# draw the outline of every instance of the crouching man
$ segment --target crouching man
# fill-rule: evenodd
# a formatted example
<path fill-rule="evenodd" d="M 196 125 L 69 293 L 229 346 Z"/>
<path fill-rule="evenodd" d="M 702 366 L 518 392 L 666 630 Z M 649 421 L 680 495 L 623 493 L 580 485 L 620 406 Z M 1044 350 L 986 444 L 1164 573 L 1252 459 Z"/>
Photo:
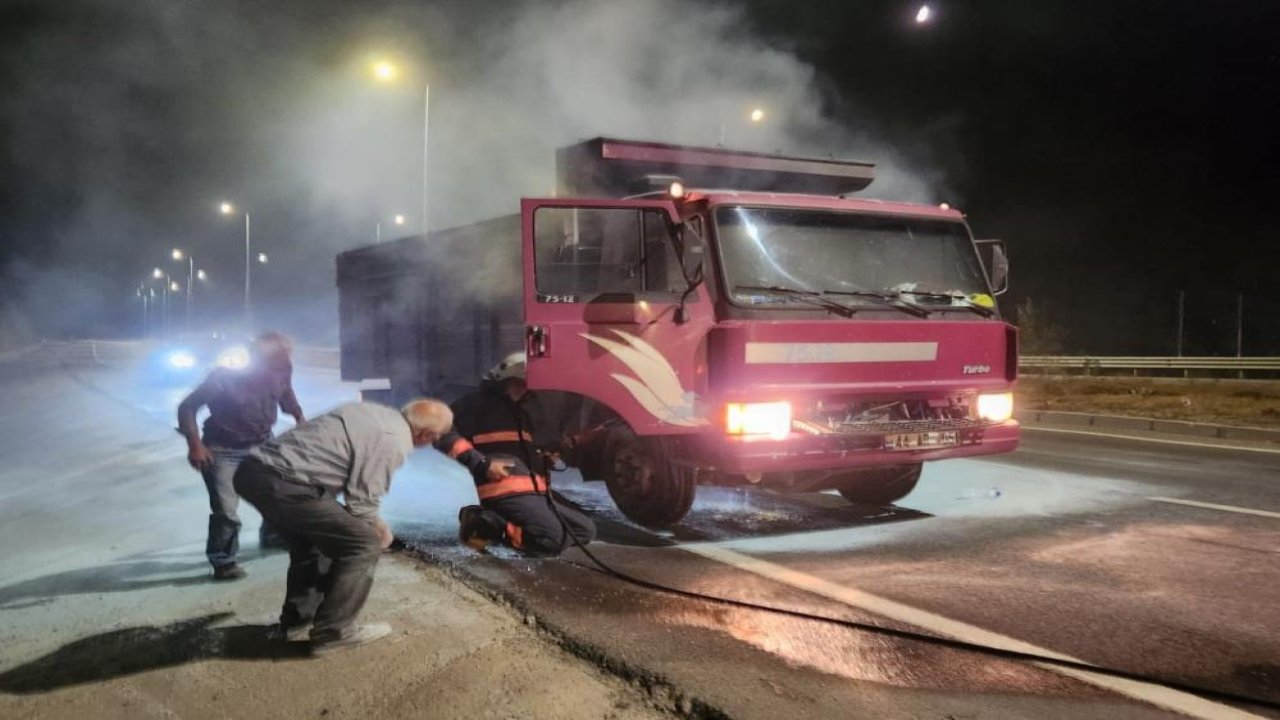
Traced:
<path fill-rule="evenodd" d="M 392 534 L 378 512 L 381 498 L 388 492 L 392 476 L 414 449 L 432 445 L 451 429 L 452 411 L 442 402 L 423 398 L 399 410 L 371 403 L 346 404 L 300 425 L 252 450 L 235 474 L 234 487 L 278 531 L 289 547 L 290 559 L 285 600 L 280 618 L 280 635 L 295 642 L 309 638 L 315 654 L 373 642 L 392 630 L 384 623 L 356 625 L 373 583 L 374 571 L 382 550 L 392 543 Z"/>
<path fill-rule="evenodd" d="M 479 389 L 457 400 L 452 407 L 457 428 L 437 444 L 438 449 L 471 468 L 480 504 L 463 507 L 459 514 L 461 542 L 480 551 L 490 543 L 502 543 L 529 555 L 558 555 L 576 543 L 585 544 L 594 540 L 596 530 L 591 518 L 549 490 L 545 468 L 530 468 L 527 464 L 544 465 L 544 455 L 567 453 L 571 444 L 549 432 L 535 394 L 527 389 L 525 354 L 513 353 L 486 374 Z M 507 465 L 508 478 L 485 472 L 490 465 Z"/>

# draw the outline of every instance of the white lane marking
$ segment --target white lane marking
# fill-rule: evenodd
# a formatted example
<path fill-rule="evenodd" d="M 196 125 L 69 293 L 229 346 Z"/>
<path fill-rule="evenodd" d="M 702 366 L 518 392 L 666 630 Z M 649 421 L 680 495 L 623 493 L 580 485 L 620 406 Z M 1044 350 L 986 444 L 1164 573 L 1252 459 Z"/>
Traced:
<path fill-rule="evenodd" d="M 1262 448 L 1175 440 L 1129 435 L 1044 427 L 1040 426 L 1031 426 L 1023 424 L 1020 429 L 1033 431 L 1082 435 L 1136 441 L 1224 450 L 1262 453 L 1271 454 L 1280 454 L 1280 449 Z"/>
<path fill-rule="evenodd" d="M 810 575 L 724 548 L 708 545 L 681 545 L 681 549 L 781 583 L 787 584 L 842 603 L 941 635 L 972 643 L 1077 662 L 1085 661 L 1030 644 L 1016 639 Z M 1188 716 L 1208 720 L 1260 720 L 1258 716 L 1186 693 L 1156 685 L 1113 677 L 1089 671 L 1038 663 L 1032 663 L 1046 670 L 1071 677 L 1134 699 L 1178 712 Z"/>
<path fill-rule="evenodd" d="M 1147 499 L 1152 501 L 1196 507 L 1273 518 L 1280 519 L 1280 512 L 1275 512 L 1241 507 L 1165 497 L 1148 497 Z"/>

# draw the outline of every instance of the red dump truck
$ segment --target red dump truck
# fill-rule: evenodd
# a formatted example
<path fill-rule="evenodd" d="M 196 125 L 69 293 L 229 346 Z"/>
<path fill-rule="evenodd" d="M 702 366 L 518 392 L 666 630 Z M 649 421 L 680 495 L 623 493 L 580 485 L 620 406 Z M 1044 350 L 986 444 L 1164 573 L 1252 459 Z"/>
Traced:
<path fill-rule="evenodd" d="M 1017 330 L 1001 319 L 994 297 L 1005 290 L 1009 266 L 1001 242 L 974 240 L 963 214 L 951 208 L 848 197 L 872 182 L 872 164 L 597 138 L 557 152 L 558 198 L 523 199 L 519 214 L 345 252 L 338 257 L 342 378 L 349 381 L 381 381 L 390 403 L 421 395 L 451 398 L 475 386 L 486 369 L 520 347 L 528 354 L 528 379 L 560 433 L 600 429 L 577 455 L 585 479 L 603 481 L 627 518 L 654 528 L 675 524 L 690 510 L 698 484 L 746 484 L 799 492 L 835 489 L 855 503 L 890 504 L 914 489 L 926 461 L 1013 451 L 1020 440 L 1010 395 L 1017 372 Z"/>

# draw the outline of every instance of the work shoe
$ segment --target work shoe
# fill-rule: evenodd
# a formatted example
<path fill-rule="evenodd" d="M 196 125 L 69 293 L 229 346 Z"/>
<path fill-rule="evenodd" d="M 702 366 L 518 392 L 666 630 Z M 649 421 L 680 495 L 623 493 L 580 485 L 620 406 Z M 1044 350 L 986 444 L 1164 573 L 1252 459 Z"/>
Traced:
<path fill-rule="evenodd" d="M 501 536 L 496 537 L 493 529 L 483 516 L 484 511 L 480 506 L 470 505 L 461 508 L 459 512 L 459 539 L 461 543 L 477 551 L 484 551 L 489 543 L 501 540 Z"/>
<path fill-rule="evenodd" d="M 371 643 L 386 636 L 392 632 L 391 626 L 385 623 L 373 623 L 353 626 L 347 634 L 336 639 L 320 642 L 311 641 L 311 653 L 315 656 L 324 656 L 339 651 Z"/>
<path fill-rule="evenodd" d="M 246 577 L 247 573 L 237 564 L 233 562 L 215 567 L 213 571 L 213 579 L 221 581 L 228 580 L 237 580 Z"/>
<path fill-rule="evenodd" d="M 309 641 L 312 628 L 312 623 L 307 622 L 302 624 L 287 627 L 280 624 L 273 625 L 268 632 L 268 636 L 269 640 L 290 643 L 299 643 Z"/>

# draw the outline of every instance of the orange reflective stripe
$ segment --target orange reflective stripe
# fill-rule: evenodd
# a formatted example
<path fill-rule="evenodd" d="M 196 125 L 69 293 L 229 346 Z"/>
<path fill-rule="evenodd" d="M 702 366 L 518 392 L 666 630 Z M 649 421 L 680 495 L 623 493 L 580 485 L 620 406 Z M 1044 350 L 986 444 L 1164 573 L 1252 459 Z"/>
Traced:
<path fill-rule="evenodd" d="M 477 492 L 480 500 L 491 499 L 511 494 L 537 492 L 547 492 L 548 486 L 545 480 L 541 477 L 523 476 L 510 476 L 499 481 L 486 483 L 477 486 Z"/>
<path fill-rule="evenodd" d="M 523 532 L 521 527 L 509 521 L 506 526 L 506 536 L 511 546 L 516 549 L 523 549 Z"/>
<path fill-rule="evenodd" d="M 474 449 L 471 443 L 464 438 L 458 438 L 453 444 L 448 453 L 448 457 L 455 459 L 469 450 Z"/>
<path fill-rule="evenodd" d="M 529 432 L 519 433 L 512 431 L 500 431 L 475 435 L 472 441 L 476 444 L 482 444 L 502 442 L 518 442 L 522 440 L 531 443 L 533 438 Z"/>

